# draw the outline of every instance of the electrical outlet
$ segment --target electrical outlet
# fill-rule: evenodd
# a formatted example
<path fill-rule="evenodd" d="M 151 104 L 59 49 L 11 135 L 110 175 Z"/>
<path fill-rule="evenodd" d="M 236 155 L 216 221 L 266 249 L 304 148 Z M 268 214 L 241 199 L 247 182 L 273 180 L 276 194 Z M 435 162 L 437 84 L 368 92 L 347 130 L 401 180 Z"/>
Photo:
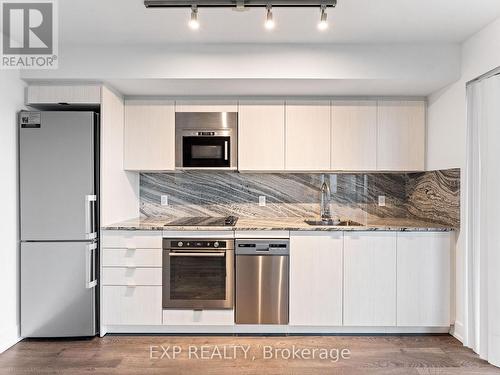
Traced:
<path fill-rule="evenodd" d="M 379 196 L 378 197 L 378 205 L 382 207 L 386 206 L 386 197 L 383 195 Z"/>
<path fill-rule="evenodd" d="M 161 205 L 163 206 L 167 206 L 168 204 L 168 195 L 161 195 Z"/>
<path fill-rule="evenodd" d="M 259 206 L 264 207 L 266 206 L 266 196 L 259 196 Z"/>

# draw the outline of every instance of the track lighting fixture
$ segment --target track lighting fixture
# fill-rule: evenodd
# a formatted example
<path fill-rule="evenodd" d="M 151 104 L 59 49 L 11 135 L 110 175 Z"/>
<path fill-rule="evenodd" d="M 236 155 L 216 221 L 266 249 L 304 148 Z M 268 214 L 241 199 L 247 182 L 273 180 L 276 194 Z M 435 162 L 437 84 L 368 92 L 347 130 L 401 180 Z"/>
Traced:
<path fill-rule="evenodd" d="M 267 11 L 266 19 L 265 24 L 265 28 L 269 30 L 270 30 L 274 29 L 275 25 L 272 12 L 272 7 L 269 3 L 266 7 Z"/>
<path fill-rule="evenodd" d="M 326 10 L 326 6 L 322 5 L 321 8 L 321 13 L 320 20 L 318 24 L 318 29 L 321 30 L 325 30 L 328 28 L 327 15 Z"/>
<path fill-rule="evenodd" d="M 192 5 L 191 10 L 191 16 L 189 21 L 188 24 L 191 29 L 195 30 L 199 29 L 200 25 L 198 19 L 198 9 L 196 5 Z"/>
<path fill-rule="evenodd" d="M 321 12 L 320 19 L 317 26 L 319 30 L 325 30 L 328 28 L 327 13 L 327 8 L 335 8 L 337 4 L 337 0 L 144 0 L 144 4 L 146 8 L 191 8 L 191 16 L 189 22 L 189 27 L 195 30 L 199 29 L 200 25 L 198 19 L 198 8 L 202 7 L 207 8 L 232 8 L 239 11 L 247 10 L 251 8 L 266 7 L 266 19 L 264 25 L 266 29 L 271 30 L 275 28 L 275 23 L 272 11 L 272 7 L 302 8 L 312 8 L 320 7 Z"/>

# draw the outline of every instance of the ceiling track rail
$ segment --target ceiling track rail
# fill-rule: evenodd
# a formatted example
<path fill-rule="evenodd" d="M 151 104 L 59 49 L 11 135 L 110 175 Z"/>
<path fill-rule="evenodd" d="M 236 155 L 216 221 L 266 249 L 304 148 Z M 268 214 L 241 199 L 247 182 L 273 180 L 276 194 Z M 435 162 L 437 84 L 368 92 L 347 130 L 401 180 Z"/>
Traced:
<path fill-rule="evenodd" d="M 282 7 L 297 8 L 335 7 L 337 3 L 337 0 L 313 0 L 309 1 L 305 0 L 145 0 L 144 4 L 146 8 L 190 8 L 194 6 L 198 8 L 242 8 L 265 7 L 270 5 L 274 8 Z"/>

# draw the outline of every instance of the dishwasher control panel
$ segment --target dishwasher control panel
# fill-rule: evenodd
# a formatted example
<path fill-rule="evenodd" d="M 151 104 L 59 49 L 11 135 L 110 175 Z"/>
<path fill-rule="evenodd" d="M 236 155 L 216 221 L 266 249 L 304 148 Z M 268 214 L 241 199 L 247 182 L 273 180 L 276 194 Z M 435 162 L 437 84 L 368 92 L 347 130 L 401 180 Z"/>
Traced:
<path fill-rule="evenodd" d="M 277 239 L 265 239 L 260 240 L 253 239 L 249 240 L 241 239 L 236 241 L 236 254 L 239 255 L 289 255 L 289 240 Z"/>

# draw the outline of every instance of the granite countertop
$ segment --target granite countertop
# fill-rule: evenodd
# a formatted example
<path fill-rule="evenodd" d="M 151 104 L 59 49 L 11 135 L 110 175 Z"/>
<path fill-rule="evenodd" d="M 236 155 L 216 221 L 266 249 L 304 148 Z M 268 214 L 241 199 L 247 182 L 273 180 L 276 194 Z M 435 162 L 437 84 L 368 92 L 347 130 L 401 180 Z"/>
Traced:
<path fill-rule="evenodd" d="M 160 231 L 164 230 L 175 231 L 199 231 L 203 230 L 222 231 L 245 230 L 266 230 L 321 231 L 452 231 L 456 229 L 446 225 L 407 218 L 398 218 L 378 219 L 361 226 L 311 226 L 304 222 L 304 218 L 288 218 L 240 218 L 234 227 L 211 227 L 189 226 L 174 226 L 164 227 L 165 223 L 172 220 L 171 218 L 137 218 L 102 227 L 103 230 L 141 230 Z"/>

